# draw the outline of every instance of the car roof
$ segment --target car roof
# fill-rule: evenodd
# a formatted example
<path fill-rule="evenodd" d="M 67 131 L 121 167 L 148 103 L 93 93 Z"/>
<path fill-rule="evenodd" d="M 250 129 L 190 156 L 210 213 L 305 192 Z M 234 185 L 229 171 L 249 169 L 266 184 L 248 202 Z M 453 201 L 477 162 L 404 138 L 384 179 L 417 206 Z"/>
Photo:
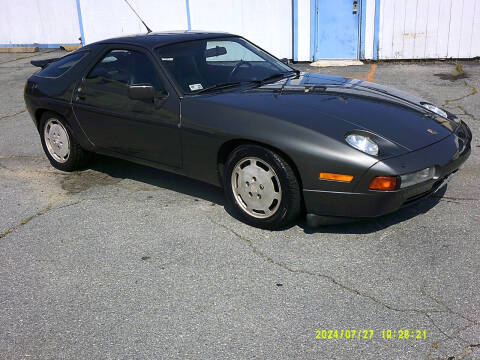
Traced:
<path fill-rule="evenodd" d="M 102 44 L 119 43 L 135 45 L 142 45 L 140 46 L 151 48 L 168 44 L 193 40 L 205 39 L 223 37 L 236 36 L 230 33 L 184 30 L 179 31 L 155 32 L 144 34 L 138 34 L 102 40 L 89 45 Z"/>

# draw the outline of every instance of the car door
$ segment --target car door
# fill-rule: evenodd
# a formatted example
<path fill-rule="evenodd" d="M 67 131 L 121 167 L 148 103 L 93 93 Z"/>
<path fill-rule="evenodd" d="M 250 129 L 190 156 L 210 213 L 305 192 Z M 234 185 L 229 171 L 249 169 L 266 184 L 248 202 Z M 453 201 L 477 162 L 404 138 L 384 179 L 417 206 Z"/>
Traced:
<path fill-rule="evenodd" d="M 73 98 L 73 109 L 80 124 L 90 141 L 99 149 L 174 167 L 181 167 L 181 149 L 179 123 L 179 98 L 161 74 L 150 54 L 142 49 L 134 47 L 110 47 L 83 78 L 75 90 Z M 153 98 L 147 99 L 132 99 L 129 95 L 129 88 L 133 85 L 149 85 L 153 86 L 155 94 Z"/>

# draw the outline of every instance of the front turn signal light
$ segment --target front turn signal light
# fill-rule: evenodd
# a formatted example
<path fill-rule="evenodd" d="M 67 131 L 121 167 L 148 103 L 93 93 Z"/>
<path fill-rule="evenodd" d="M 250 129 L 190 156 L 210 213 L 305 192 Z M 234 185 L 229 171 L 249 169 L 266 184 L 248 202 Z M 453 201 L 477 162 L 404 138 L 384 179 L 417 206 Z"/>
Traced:
<path fill-rule="evenodd" d="M 397 185 L 397 177 L 395 176 L 376 176 L 371 182 L 369 186 L 369 189 L 373 190 L 388 191 L 395 190 Z"/>
<path fill-rule="evenodd" d="M 352 181 L 354 177 L 351 175 L 340 174 L 332 173 L 326 173 L 322 172 L 319 174 L 319 178 L 323 180 L 330 180 L 344 182 L 348 182 L 348 183 Z"/>

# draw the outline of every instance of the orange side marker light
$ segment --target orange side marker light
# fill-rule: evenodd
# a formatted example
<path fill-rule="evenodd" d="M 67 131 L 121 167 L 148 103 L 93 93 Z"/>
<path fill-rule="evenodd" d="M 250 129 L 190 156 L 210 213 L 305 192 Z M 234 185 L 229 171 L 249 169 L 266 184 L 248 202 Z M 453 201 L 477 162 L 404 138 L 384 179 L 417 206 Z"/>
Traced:
<path fill-rule="evenodd" d="M 321 172 L 319 175 L 319 179 L 326 180 L 330 180 L 344 182 L 350 182 L 353 180 L 354 176 L 350 175 L 340 174 L 331 173 L 327 173 Z"/>

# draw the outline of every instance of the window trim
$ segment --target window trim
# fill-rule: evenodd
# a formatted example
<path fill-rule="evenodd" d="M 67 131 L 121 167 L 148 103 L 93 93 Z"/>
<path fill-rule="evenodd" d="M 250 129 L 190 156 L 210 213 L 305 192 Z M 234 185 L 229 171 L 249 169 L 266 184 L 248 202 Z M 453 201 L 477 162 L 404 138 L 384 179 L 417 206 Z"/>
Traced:
<path fill-rule="evenodd" d="M 53 62 L 43 69 L 40 70 L 36 73 L 33 75 L 42 78 L 53 79 L 57 79 L 63 76 L 73 69 L 74 68 L 84 59 L 89 55 L 90 51 L 90 50 L 86 49 L 83 49 L 76 51 L 73 53 L 67 54 L 57 60 L 57 61 Z M 48 68 L 48 66 L 52 65 L 65 58 L 71 56 L 76 55 L 81 53 L 84 53 L 82 57 L 79 59 L 77 63 L 72 66 L 64 72 L 58 76 L 44 76 L 40 74 L 42 71 Z"/>

